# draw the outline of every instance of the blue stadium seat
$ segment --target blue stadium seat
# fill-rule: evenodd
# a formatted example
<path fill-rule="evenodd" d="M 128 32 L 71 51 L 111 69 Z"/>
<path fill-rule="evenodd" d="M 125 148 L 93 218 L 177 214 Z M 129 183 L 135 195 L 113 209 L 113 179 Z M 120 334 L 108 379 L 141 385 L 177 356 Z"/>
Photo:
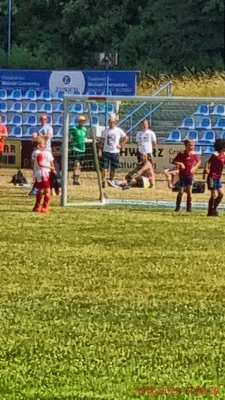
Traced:
<path fill-rule="evenodd" d="M 39 110 L 39 112 L 48 113 L 52 113 L 52 104 L 49 102 L 45 102 L 47 103 L 42 104 Z"/>
<path fill-rule="evenodd" d="M 90 125 L 90 120 L 88 119 L 87 118 L 84 124 L 85 127 L 89 127 Z M 92 126 L 96 126 L 93 124 L 92 122 Z"/>
<path fill-rule="evenodd" d="M 0 89 L 0 100 L 4 100 L 2 101 L 7 100 L 7 91 L 4 89 Z"/>
<path fill-rule="evenodd" d="M 37 129 L 34 127 L 28 127 L 24 135 L 22 136 L 25 137 L 32 137 L 32 134 L 35 133 L 36 133 Z"/>
<path fill-rule="evenodd" d="M 20 126 L 22 125 L 22 119 L 21 115 L 17 114 L 15 114 L 14 116 L 13 114 L 11 121 L 8 122 L 9 125 L 13 125 Z"/>
<path fill-rule="evenodd" d="M 211 115 L 221 116 L 225 116 L 225 106 L 220 104 L 218 106 L 217 104 L 214 108 L 213 113 L 212 111 Z"/>
<path fill-rule="evenodd" d="M 63 116 L 60 116 L 56 121 L 54 124 L 54 126 L 63 126 Z"/>
<path fill-rule="evenodd" d="M 73 113 L 77 113 L 79 114 L 83 113 L 83 104 L 81 103 L 75 103 L 71 105 L 69 112 Z"/>
<path fill-rule="evenodd" d="M 99 110 L 98 108 L 98 104 L 96 103 L 92 103 L 91 101 L 90 105 L 91 103 L 90 108 L 90 110 L 92 114 L 98 114 Z"/>
<path fill-rule="evenodd" d="M 63 111 L 63 103 L 61 103 L 57 105 L 56 108 L 52 111 L 55 113 L 61 113 L 62 115 Z"/>
<path fill-rule="evenodd" d="M 15 90 L 13 90 L 11 94 L 8 97 L 8 99 L 13 100 L 18 100 L 18 101 L 22 100 L 23 96 L 22 95 L 22 91 L 17 89 Z"/>
<path fill-rule="evenodd" d="M 29 115 L 23 124 L 24 125 L 33 126 L 37 126 L 37 119 L 36 115 L 30 115 L 30 117 Z"/>
<path fill-rule="evenodd" d="M 63 134 L 63 128 L 61 128 L 63 127 L 59 128 L 54 136 L 54 138 L 62 138 Z"/>
<path fill-rule="evenodd" d="M 168 136 L 165 140 L 165 142 L 181 142 L 181 132 L 178 130 L 174 130 L 170 132 Z"/>
<path fill-rule="evenodd" d="M 194 115 L 199 116 L 208 116 L 209 114 L 209 106 L 204 104 L 200 104 L 202 105 L 199 105 L 195 113 L 194 114 Z"/>
<path fill-rule="evenodd" d="M 92 118 L 92 126 L 98 126 L 99 124 L 99 120 L 97 116 L 93 115 Z"/>
<path fill-rule="evenodd" d="M 22 128 L 19 126 L 16 126 L 12 127 L 12 128 L 9 134 L 9 137 L 22 137 Z"/>
<path fill-rule="evenodd" d="M 215 132 L 211 130 L 207 131 L 205 131 L 201 139 L 199 139 L 199 143 L 203 144 L 204 143 L 214 143 L 215 141 Z"/>
<path fill-rule="evenodd" d="M 47 124 L 52 125 L 53 123 L 52 116 L 48 114 L 47 117 Z"/>
<path fill-rule="evenodd" d="M 211 119 L 207 117 L 203 118 L 202 118 L 198 125 L 197 124 L 196 129 L 210 129 L 212 128 Z"/>
<path fill-rule="evenodd" d="M 194 151 L 197 155 L 201 155 L 202 153 L 202 147 L 198 145 L 195 145 L 194 150 Z"/>
<path fill-rule="evenodd" d="M 0 113 L 4 113 L 8 111 L 7 103 L 5 102 L 0 102 Z"/>
<path fill-rule="evenodd" d="M 214 126 L 212 127 L 215 129 L 221 130 L 225 130 L 225 118 L 218 118 Z"/>
<path fill-rule="evenodd" d="M 60 91 L 56 92 L 54 97 L 53 100 L 63 101 L 63 99 L 65 92 L 63 91 Z"/>
<path fill-rule="evenodd" d="M 2 124 L 7 125 L 7 119 L 6 115 L 1 115 L 2 120 Z"/>
<path fill-rule="evenodd" d="M 11 107 L 8 111 L 10 112 L 21 113 L 22 111 L 22 103 L 20 102 L 14 102 Z"/>
<path fill-rule="evenodd" d="M 72 118 L 71 119 L 69 125 L 72 126 L 76 126 L 78 123 L 78 117 L 74 117 Z"/>
<path fill-rule="evenodd" d="M 206 148 L 203 152 L 203 154 L 212 154 L 216 151 L 215 150 L 213 146 L 210 146 L 206 147 Z"/>
<path fill-rule="evenodd" d="M 220 139 L 225 140 L 225 131 L 221 132 L 221 133 L 219 137 Z"/>
<path fill-rule="evenodd" d="M 191 140 L 195 140 L 193 141 L 198 142 L 198 132 L 195 130 L 191 130 L 189 131 L 188 131 L 184 139 L 184 140 L 186 139 Z"/>
<path fill-rule="evenodd" d="M 95 90 L 90 90 L 85 94 L 91 96 L 95 96 L 97 94 Z"/>
<path fill-rule="evenodd" d="M 23 99 L 32 101 L 36 101 L 37 97 L 37 93 L 36 90 L 28 90 L 25 94 L 23 98 Z"/>
<path fill-rule="evenodd" d="M 182 123 L 180 127 L 179 125 L 179 129 L 193 129 L 194 131 L 195 127 L 195 122 L 194 118 L 190 117 L 186 117 L 186 119 L 185 117 Z"/>
<path fill-rule="evenodd" d="M 37 103 L 35 102 L 31 102 L 29 103 L 25 106 L 25 107 L 23 111 L 29 113 L 36 113 L 37 111 Z"/>
<path fill-rule="evenodd" d="M 38 98 L 40 100 L 47 101 L 51 101 L 52 99 L 51 94 L 49 90 L 43 90 Z"/>
<path fill-rule="evenodd" d="M 114 105 L 110 103 L 105 103 L 107 104 L 103 104 L 101 107 L 101 111 L 99 112 L 103 113 L 107 113 L 110 114 L 114 113 Z"/>

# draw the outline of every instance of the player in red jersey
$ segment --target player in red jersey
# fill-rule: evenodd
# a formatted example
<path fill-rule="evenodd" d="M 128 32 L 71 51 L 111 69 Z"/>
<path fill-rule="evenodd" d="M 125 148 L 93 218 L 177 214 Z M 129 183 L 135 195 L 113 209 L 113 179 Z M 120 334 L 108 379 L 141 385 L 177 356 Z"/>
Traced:
<path fill-rule="evenodd" d="M 212 154 L 208 161 L 206 163 L 204 169 L 203 175 L 203 179 L 205 179 L 205 176 L 208 174 L 207 180 L 208 188 L 211 192 L 211 194 L 208 205 L 208 212 L 207 216 L 218 216 L 217 208 L 221 201 L 223 197 L 223 191 L 222 187 L 221 178 L 225 162 L 225 157 L 224 153 L 225 149 L 225 141 L 221 139 L 217 139 L 214 146 L 216 153 Z"/>
<path fill-rule="evenodd" d="M 34 150 L 32 154 L 33 167 L 34 183 L 34 187 L 39 190 L 36 196 L 36 201 L 35 205 L 33 209 L 34 212 L 38 212 L 49 213 L 48 205 L 50 198 L 50 171 L 54 172 L 54 168 L 53 161 L 54 159 L 52 155 L 46 148 L 46 139 L 40 136 L 33 139 L 34 146 Z M 44 200 L 42 206 L 41 204 L 42 198 L 44 194 Z"/>
<path fill-rule="evenodd" d="M 172 162 L 175 165 L 179 168 L 179 190 L 176 201 L 176 206 L 175 211 L 179 211 L 182 198 L 184 191 L 187 193 L 187 204 L 186 211 L 191 213 L 192 209 L 192 191 L 193 177 L 201 163 L 200 159 L 194 151 L 194 140 L 184 140 L 185 149 L 183 152 L 179 152 Z"/>

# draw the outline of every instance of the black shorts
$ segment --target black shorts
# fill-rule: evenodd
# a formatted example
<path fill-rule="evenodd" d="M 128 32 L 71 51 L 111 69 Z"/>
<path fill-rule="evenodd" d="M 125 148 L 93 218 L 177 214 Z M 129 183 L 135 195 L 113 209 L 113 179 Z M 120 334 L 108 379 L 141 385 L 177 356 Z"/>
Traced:
<path fill-rule="evenodd" d="M 115 170 L 119 168 L 119 153 L 113 153 L 103 152 L 102 157 L 100 157 L 99 162 L 100 160 L 100 165 L 101 169 L 108 169 L 109 167 L 110 166 L 112 170 Z"/>
<path fill-rule="evenodd" d="M 139 164 L 142 160 L 142 153 L 139 152 L 139 149 L 137 152 L 137 158 Z M 151 153 L 147 153 L 148 159 L 148 161 L 150 161 L 152 165 L 152 156 Z"/>
<path fill-rule="evenodd" d="M 85 155 L 85 153 L 83 152 L 79 152 L 72 150 L 71 153 L 71 157 L 74 162 L 80 162 L 84 161 Z"/>

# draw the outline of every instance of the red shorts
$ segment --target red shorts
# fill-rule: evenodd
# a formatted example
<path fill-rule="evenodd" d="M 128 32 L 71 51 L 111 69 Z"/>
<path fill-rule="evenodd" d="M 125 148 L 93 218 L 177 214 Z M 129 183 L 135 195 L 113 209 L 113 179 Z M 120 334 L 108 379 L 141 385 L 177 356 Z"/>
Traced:
<path fill-rule="evenodd" d="M 40 182 L 37 182 L 37 180 L 35 180 L 34 187 L 37 189 L 41 190 L 45 189 L 49 189 L 50 187 L 50 179 Z"/>

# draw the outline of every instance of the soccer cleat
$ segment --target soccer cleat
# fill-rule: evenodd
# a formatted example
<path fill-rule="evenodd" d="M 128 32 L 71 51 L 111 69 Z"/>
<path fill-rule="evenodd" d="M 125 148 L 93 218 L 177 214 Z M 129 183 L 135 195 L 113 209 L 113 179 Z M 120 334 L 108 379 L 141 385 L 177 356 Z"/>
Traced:
<path fill-rule="evenodd" d="M 174 211 L 177 212 L 181 211 L 180 210 L 180 207 L 178 206 L 177 206 Z"/>
<path fill-rule="evenodd" d="M 187 208 L 186 211 L 187 212 L 192 212 L 192 209 L 191 208 Z"/>
<path fill-rule="evenodd" d="M 35 212 L 41 212 L 42 208 L 41 210 L 41 206 L 35 206 L 32 211 Z"/>
<path fill-rule="evenodd" d="M 80 184 L 77 180 L 77 182 L 73 182 L 73 185 L 77 185 L 80 186 Z"/>
<path fill-rule="evenodd" d="M 49 214 L 50 213 L 48 207 L 42 207 L 42 208 L 41 212 L 45 214 Z"/>

